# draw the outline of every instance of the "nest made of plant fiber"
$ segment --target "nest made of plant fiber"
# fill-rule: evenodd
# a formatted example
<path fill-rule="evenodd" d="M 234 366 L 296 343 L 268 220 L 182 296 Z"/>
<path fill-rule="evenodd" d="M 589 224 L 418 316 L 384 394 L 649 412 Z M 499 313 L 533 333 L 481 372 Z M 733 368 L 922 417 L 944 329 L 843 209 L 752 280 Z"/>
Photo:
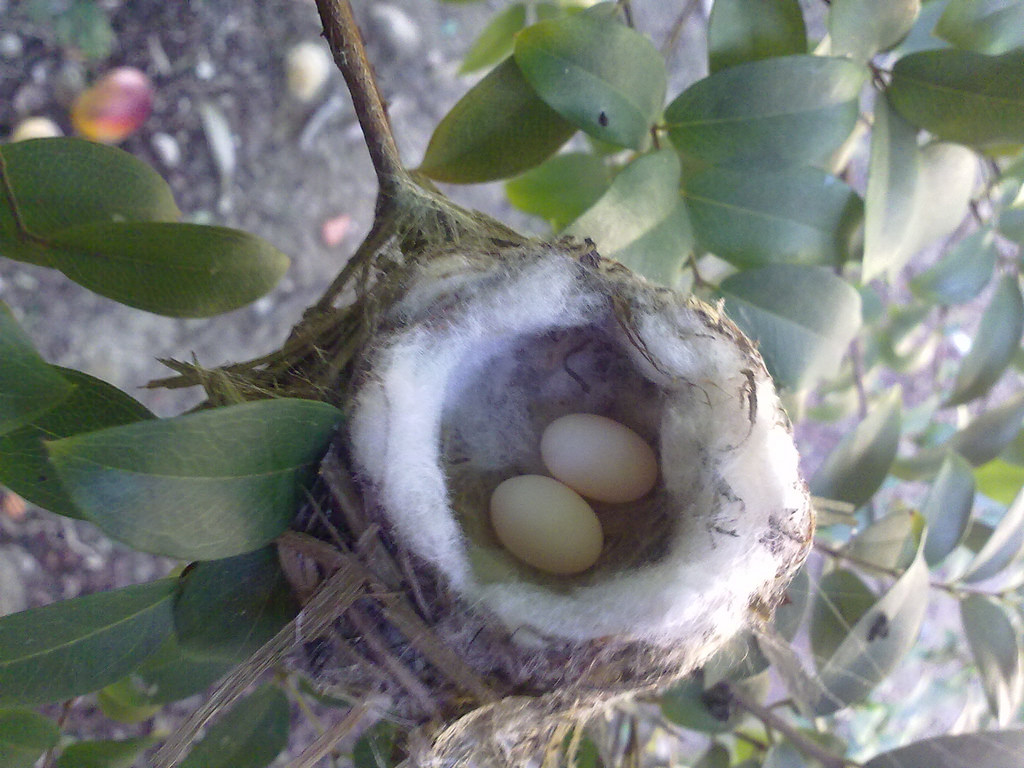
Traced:
<path fill-rule="evenodd" d="M 360 342 L 342 376 L 345 429 L 323 466 L 321 486 L 298 526 L 329 542 L 365 586 L 324 638 L 309 638 L 302 663 L 327 690 L 358 698 L 380 693 L 394 717 L 430 725 L 421 762 L 466 759 L 486 748 L 512 762 L 577 718 L 585 718 L 615 698 L 656 689 L 700 666 L 746 625 L 769 614 L 809 549 L 814 521 L 787 420 L 756 347 L 716 308 L 651 284 L 584 245 L 515 240 L 499 235 L 426 248 L 407 258 L 393 251 L 366 266 L 362 287 L 340 315 L 348 329 L 358 325 Z M 501 548 L 488 524 L 487 501 L 496 484 L 513 475 L 544 472 L 538 450 L 540 432 L 553 418 L 576 411 L 606 415 L 634 429 L 656 448 L 661 473 L 655 489 L 634 504 L 594 506 L 605 530 L 605 546 L 595 567 L 575 576 L 550 576 L 521 563 Z"/>

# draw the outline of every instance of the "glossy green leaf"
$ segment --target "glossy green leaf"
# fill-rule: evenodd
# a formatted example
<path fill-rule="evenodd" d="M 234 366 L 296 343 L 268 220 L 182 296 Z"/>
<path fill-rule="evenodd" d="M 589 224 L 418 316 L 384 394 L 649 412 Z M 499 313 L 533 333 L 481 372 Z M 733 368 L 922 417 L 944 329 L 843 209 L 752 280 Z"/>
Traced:
<path fill-rule="evenodd" d="M 542 22 L 526 28 L 515 38 L 514 59 L 527 81 L 541 99 L 568 121 L 595 138 L 625 147 L 643 149 L 649 140 L 649 132 L 664 103 L 666 84 L 664 60 L 649 38 L 603 14 L 582 13 Z"/>
<path fill-rule="evenodd" d="M 998 458 L 974 470 L 974 478 L 977 484 L 977 491 L 999 503 L 1009 505 L 1021 487 L 1024 487 L 1024 466 L 1007 462 Z"/>
<path fill-rule="evenodd" d="M 269 765 L 287 745 L 289 726 L 289 708 L 287 698 L 279 688 L 269 684 L 261 687 L 235 704 L 230 711 L 213 724 L 180 764 L 178 768 L 262 768 Z"/>
<path fill-rule="evenodd" d="M 174 580 L 162 581 L 89 595 L 0 617 L 0 704 L 39 704 L 67 699 L 96 690 L 120 678 L 141 664 L 172 631 L 171 603 L 174 590 Z"/>
<path fill-rule="evenodd" d="M 19 326 L 6 304 L 0 301 L 0 435 L 10 432 L 30 422 L 67 399 L 72 392 L 72 386 L 58 371 L 43 360 L 35 349 L 30 339 Z"/>
<path fill-rule="evenodd" d="M 978 165 L 976 155 L 966 148 L 946 143 L 937 143 L 919 149 L 914 128 L 890 108 L 885 97 L 877 100 L 865 203 L 865 249 L 861 280 L 867 281 L 886 273 L 892 280 L 916 253 L 929 244 L 955 230 L 966 215 L 976 180 Z"/>
<path fill-rule="evenodd" d="M 861 506 L 871 498 L 885 479 L 896 455 L 901 431 L 901 392 L 895 387 L 873 405 L 867 417 L 842 438 L 838 445 L 831 451 L 809 483 L 813 495 Z"/>
<path fill-rule="evenodd" d="M 81 517 L 76 508 L 60 483 L 48 457 L 44 442 L 153 417 L 149 411 L 126 393 L 107 383 L 81 372 L 70 369 L 56 368 L 57 372 L 73 387 L 70 396 L 58 405 L 35 418 L 27 425 L 0 436 L 0 482 L 29 501 L 52 512 L 70 517 Z"/>
<path fill-rule="evenodd" d="M 824 574 L 818 583 L 812 604 L 810 637 L 812 652 L 818 666 L 824 665 L 842 644 L 858 620 L 874 605 L 878 598 L 857 573 L 847 569 L 839 569 Z"/>
<path fill-rule="evenodd" d="M 728 768 L 731 764 L 731 757 L 728 749 L 724 746 L 714 742 L 709 748 L 699 759 L 695 764 L 693 768 Z"/>
<path fill-rule="evenodd" d="M 914 644 L 927 609 L 929 594 L 929 574 L 920 548 L 917 556 L 909 567 L 877 602 L 857 620 L 846 637 L 824 664 L 819 667 L 820 679 L 829 693 L 828 697 L 816 703 L 816 711 L 821 715 L 833 713 L 851 703 L 863 700 L 875 686 L 889 675 Z M 924 528 L 921 524 L 918 529 L 918 544 Z"/>
<path fill-rule="evenodd" d="M 917 144 L 917 130 L 891 109 L 884 95 L 876 99 L 865 200 L 865 245 L 863 275 L 865 281 L 883 272 L 890 263 L 905 263 L 910 254 L 905 253 L 911 245 L 905 245 L 905 241 L 917 239 L 908 237 L 914 215 L 915 198 L 919 185 L 921 159 Z"/>
<path fill-rule="evenodd" d="M 1018 393 L 996 407 L 986 409 L 950 438 L 947 445 L 958 452 L 974 466 L 979 466 L 996 458 L 1015 438 L 1020 431 L 1024 420 L 1024 393 Z"/>
<path fill-rule="evenodd" d="M 949 0 L 947 5 L 935 28 L 935 34 L 959 48 L 987 54 L 1002 54 L 1024 45 L 1024 4 L 1018 0 Z"/>
<path fill-rule="evenodd" d="M 838 265 L 851 257 L 851 234 L 863 216 L 861 200 L 847 184 L 817 168 L 801 167 L 762 172 L 712 167 L 685 180 L 683 194 L 698 243 L 706 250 L 743 269 L 777 263 Z"/>
<path fill-rule="evenodd" d="M 1003 375 L 1020 346 L 1024 328 L 1024 303 L 1017 277 L 1009 275 L 1003 277 L 984 312 L 972 345 L 961 363 L 952 392 L 944 405 L 957 405 L 986 394 Z"/>
<path fill-rule="evenodd" d="M 673 685 L 662 694 L 659 701 L 662 714 L 669 721 L 688 729 L 711 734 L 727 732 L 733 729 L 740 718 L 727 701 L 723 701 L 717 689 L 705 690 L 701 674 L 697 674 Z"/>
<path fill-rule="evenodd" d="M 1024 750 L 1024 729 L 1004 730 L 936 737 L 915 742 L 903 747 L 876 755 L 864 764 L 864 768 L 965 768 L 1006 768 L 1019 764 Z"/>
<path fill-rule="evenodd" d="M 264 240 L 242 231 L 222 227 L 180 223 L 150 222 L 120 222 L 80 226 L 63 230 L 50 237 L 51 264 L 77 283 L 95 292 L 124 304 L 159 314 L 177 317 L 204 317 L 226 312 L 252 302 L 272 289 L 287 270 L 288 258 Z"/>
<path fill-rule="evenodd" d="M 1001 210 L 998 220 L 998 228 L 1001 234 L 1024 247 L 1024 206 L 1015 206 Z"/>
<path fill-rule="evenodd" d="M 903 56 L 923 50 L 930 50 L 945 47 L 949 44 L 933 35 L 933 31 L 949 0 L 922 0 L 921 8 L 917 18 L 910 31 L 894 50 L 895 56 Z"/>
<path fill-rule="evenodd" d="M 62 752 L 56 763 L 56 768 L 132 768 L 141 754 L 146 750 L 158 743 L 158 739 L 152 735 L 121 740 L 82 741 L 66 747 Z"/>
<path fill-rule="evenodd" d="M 208 410 L 169 419 L 139 422 L 49 442 L 50 458 L 76 507 L 111 536 L 141 550 L 185 559 L 212 560 L 249 552 L 264 546 L 287 527 L 341 416 L 338 410 L 324 403 L 291 399 L 273 399 Z"/>
<path fill-rule="evenodd" d="M 242 662 L 269 640 L 297 614 L 299 606 L 280 567 L 275 546 L 269 546 L 256 551 L 230 558 L 197 564 L 182 576 L 180 592 L 174 606 L 176 635 L 183 651 L 193 657 L 206 660 Z"/>
<path fill-rule="evenodd" d="M 831 54 L 839 56 L 848 56 L 856 61 L 865 62 L 879 52 L 892 48 L 904 38 L 912 27 L 920 10 L 921 0 L 832 0 L 829 8 L 828 27 L 831 40 Z"/>
<path fill-rule="evenodd" d="M 968 583 L 978 582 L 994 577 L 1024 552 L 1024 488 L 1022 488 L 995 527 L 991 535 L 969 564 L 961 580 Z"/>
<path fill-rule="evenodd" d="M 757 341 L 769 369 L 778 385 L 796 389 L 813 384 L 818 378 L 835 375 L 847 348 L 860 326 L 860 297 L 854 288 L 824 267 L 808 267 L 782 264 L 768 266 L 732 275 L 721 283 L 720 290 L 725 299 L 726 312 L 748 336 Z"/>
<path fill-rule="evenodd" d="M 946 458 L 921 507 L 921 513 L 927 522 L 928 527 L 924 550 L 925 560 L 929 566 L 936 566 L 963 541 L 969 525 L 975 490 L 975 481 L 970 464 L 958 454 L 951 452 Z"/>
<path fill-rule="evenodd" d="M 388 720 L 381 720 L 368 730 L 357 740 L 352 753 L 352 760 L 354 768 L 392 768 L 400 762 L 400 758 L 395 757 L 395 744 L 398 730 L 395 724 Z"/>
<path fill-rule="evenodd" d="M 577 129 L 541 100 L 524 78 L 514 60 L 510 57 L 500 64 L 465 94 L 433 131 L 419 170 L 429 177 L 441 181 L 460 183 L 482 182 L 511 177 L 538 165 L 557 151 Z"/>
<path fill-rule="evenodd" d="M 960 601 L 961 621 L 975 662 L 979 670 L 990 710 L 1000 725 L 1007 725 L 1018 712 L 1024 687 L 1021 650 L 1017 633 L 1003 606 L 989 597 L 973 594 Z"/>
<path fill-rule="evenodd" d="M 96 695 L 96 700 L 101 712 L 109 719 L 126 724 L 136 724 L 152 718 L 160 711 L 161 705 L 152 703 L 147 700 L 145 693 L 133 684 L 130 678 L 126 677 L 114 682 L 100 690 Z"/>
<path fill-rule="evenodd" d="M 777 635 L 787 641 L 792 641 L 802 624 L 812 597 L 812 589 L 809 575 L 806 566 L 801 568 L 786 589 L 783 602 L 776 610 L 773 622 Z"/>
<path fill-rule="evenodd" d="M 852 562 L 869 564 L 885 570 L 904 569 L 911 563 L 916 553 L 916 544 L 919 539 L 918 527 L 920 523 L 913 514 L 907 511 L 897 511 L 882 517 L 855 534 L 843 548 L 843 552 Z"/>
<path fill-rule="evenodd" d="M 638 157 L 618 174 L 605 194 L 566 229 L 566 233 L 581 238 L 588 237 L 594 241 L 602 255 L 618 260 L 654 280 L 669 282 L 694 247 L 688 221 L 679 203 L 680 160 L 672 150 L 662 150 Z"/>
<path fill-rule="evenodd" d="M 927 130 L 940 138 L 973 146 L 985 147 L 1024 143 L 1024 90 L 1019 86 L 1024 78 L 1024 49 L 1018 49 L 999 56 L 990 56 L 963 50 L 945 49 L 911 54 L 898 60 L 894 66 L 889 96 L 895 108 L 911 123 Z"/>
<path fill-rule="evenodd" d="M 611 257 L 652 281 L 669 286 L 675 286 L 684 264 L 695 249 L 695 239 L 687 210 L 682 200 L 677 198 L 676 204 L 664 218 L 635 240 L 611 253 Z"/>
<path fill-rule="evenodd" d="M 527 10 L 523 3 L 513 3 L 492 17 L 476 39 L 464 58 L 459 71 L 462 74 L 474 72 L 495 65 L 512 53 L 515 34 L 525 26 Z"/>
<path fill-rule="evenodd" d="M 799 0 L 716 0 L 711 9 L 708 24 L 709 69 L 712 73 L 750 61 L 796 54 L 805 54 L 807 50 L 807 35 Z"/>
<path fill-rule="evenodd" d="M 611 181 L 609 171 L 603 160 L 594 154 L 578 152 L 557 154 L 539 166 L 505 183 L 505 191 L 509 202 L 518 209 L 545 218 L 557 232 L 578 217 L 598 200 L 607 190 Z"/>
<path fill-rule="evenodd" d="M 781 167 L 822 162 L 845 141 L 852 131 L 858 117 L 858 97 L 866 76 L 864 68 L 845 59 L 798 55 L 750 62 L 718 72 L 693 84 L 669 105 L 665 112 L 671 141 L 680 152 L 711 163 L 728 163 L 738 167 Z"/>
<path fill-rule="evenodd" d="M 53 266 L 44 241 L 62 230 L 83 225 L 130 221 L 176 222 L 180 215 L 168 185 L 152 168 L 123 150 L 76 138 L 53 138 L 0 145 L 0 173 L 14 193 L 18 215 L 30 236 L 19 236 L 14 209 L 6 192 L 0 184 L 0 255 L 45 266 Z"/>
<path fill-rule="evenodd" d="M 6 768 L 33 768 L 43 753 L 57 744 L 60 730 L 55 722 L 32 711 L 19 709 L 0 710 L 0 764 Z"/>
<path fill-rule="evenodd" d="M 911 279 L 910 286 L 915 295 L 924 300 L 947 305 L 966 303 L 977 297 L 991 279 L 998 255 L 993 230 L 981 229 L 968 235 L 943 254 L 936 263 Z"/>
<path fill-rule="evenodd" d="M 765 753 L 761 768 L 804 768 L 809 765 L 800 751 L 796 749 L 793 745 L 787 742 L 773 744 Z"/>
<path fill-rule="evenodd" d="M 228 672 L 234 665 L 228 662 L 200 660 L 185 654 L 177 638 L 172 635 L 140 666 L 132 673 L 129 679 L 134 688 L 151 704 L 163 704 L 180 700 L 204 691 Z"/>

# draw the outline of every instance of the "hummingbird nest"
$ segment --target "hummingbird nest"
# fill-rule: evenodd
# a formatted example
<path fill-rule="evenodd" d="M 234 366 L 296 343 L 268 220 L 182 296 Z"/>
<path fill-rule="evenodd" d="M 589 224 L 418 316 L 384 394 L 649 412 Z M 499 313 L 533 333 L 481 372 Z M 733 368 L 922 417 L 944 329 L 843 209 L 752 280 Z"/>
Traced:
<path fill-rule="evenodd" d="M 330 633 L 305 639 L 300 663 L 326 691 L 364 701 L 372 698 L 399 720 L 418 727 L 407 746 L 412 765 L 512 765 L 564 738 L 568 729 L 621 697 L 654 692 L 699 667 L 742 629 L 769 616 L 810 547 L 814 521 L 789 424 L 756 346 L 716 307 L 650 283 L 583 243 L 532 241 L 446 202 L 419 208 L 414 221 L 376 238 L 338 287 L 343 303 L 306 318 L 319 341 L 307 359 L 330 373 L 311 378 L 294 359 L 287 367 L 295 381 L 334 381 L 321 395 L 340 404 L 347 416 L 309 504 L 294 526 L 321 540 L 332 555 L 310 553 L 315 563 L 349 567 L 357 589 L 339 607 Z M 500 546 L 488 518 L 488 499 L 498 484 L 515 475 L 545 473 L 539 450 L 541 432 L 552 420 L 569 413 L 601 414 L 633 429 L 656 451 L 660 473 L 654 490 L 633 503 L 593 506 L 604 528 L 604 545 L 596 565 L 576 575 L 550 575 L 522 563 Z"/>

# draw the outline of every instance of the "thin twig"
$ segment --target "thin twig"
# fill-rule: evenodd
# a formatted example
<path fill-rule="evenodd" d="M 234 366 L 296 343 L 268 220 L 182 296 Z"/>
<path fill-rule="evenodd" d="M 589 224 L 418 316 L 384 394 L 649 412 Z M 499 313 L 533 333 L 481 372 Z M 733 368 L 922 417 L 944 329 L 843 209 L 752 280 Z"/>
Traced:
<path fill-rule="evenodd" d="M 67 700 L 62 703 L 60 713 L 56 721 L 57 729 L 62 731 L 70 714 L 73 704 L 77 699 L 73 698 Z M 41 762 L 41 768 L 53 768 L 56 762 L 60 744 L 58 743 L 46 751 Z"/>
<path fill-rule="evenodd" d="M 825 768 L 845 768 L 858 764 L 827 750 L 807 737 L 784 718 L 778 715 L 772 710 L 746 698 L 735 686 L 730 686 L 731 702 L 757 718 L 766 726 L 774 729 L 787 738 L 794 747 L 806 756 L 817 761 Z"/>
<path fill-rule="evenodd" d="M 406 176 L 394 138 L 384 102 L 377 86 L 349 0 L 315 0 L 326 37 L 336 64 L 344 76 L 379 183 L 378 209 L 390 203 L 400 179 Z"/>
<path fill-rule="evenodd" d="M 371 700 L 355 707 L 348 712 L 344 718 L 326 730 L 294 760 L 288 764 L 287 768 L 314 768 L 337 744 L 364 721 L 367 716 L 378 714 L 380 702 Z"/>

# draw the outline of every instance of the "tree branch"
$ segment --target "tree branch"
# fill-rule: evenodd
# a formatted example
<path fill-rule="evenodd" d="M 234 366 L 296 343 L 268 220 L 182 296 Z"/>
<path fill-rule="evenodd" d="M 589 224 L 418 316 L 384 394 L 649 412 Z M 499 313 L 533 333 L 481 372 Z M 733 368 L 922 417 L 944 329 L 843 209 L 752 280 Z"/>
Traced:
<path fill-rule="evenodd" d="M 316 0 L 316 5 L 323 25 L 324 33 L 336 64 L 344 76 L 353 104 L 379 183 L 378 208 L 390 204 L 400 179 L 407 175 L 397 149 L 384 102 L 379 91 L 349 0 Z"/>

